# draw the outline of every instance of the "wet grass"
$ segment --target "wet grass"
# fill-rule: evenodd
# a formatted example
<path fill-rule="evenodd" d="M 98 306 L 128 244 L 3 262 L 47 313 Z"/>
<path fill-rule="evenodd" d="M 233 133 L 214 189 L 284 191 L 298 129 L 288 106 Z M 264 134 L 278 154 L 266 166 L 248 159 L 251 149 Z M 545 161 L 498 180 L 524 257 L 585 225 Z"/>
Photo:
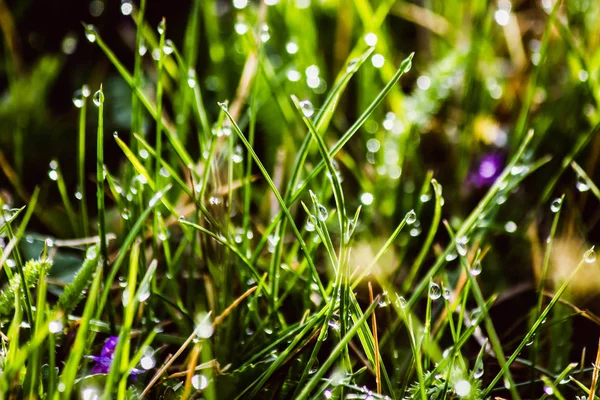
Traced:
<path fill-rule="evenodd" d="M 144 0 L 140 4 L 122 3 L 123 13 L 136 32 L 129 59 L 121 59 L 101 30 L 87 23 L 81 29 L 88 46 L 96 46 L 111 69 L 102 85 L 95 75 L 73 95 L 72 163 L 52 155 L 48 177 L 32 190 L 27 183 L 28 129 L 21 126 L 0 156 L 0 168 L 9 191 L 0 192 L 3 214 L 0 230 L 1 395 L 19 398 L 274 398 L 379 399 L 596 398 L 598 320 L 592 300 L 600 291 L 595 279 L 599 190 L 595 182 L 599 144 L 598 86 L 600 6 L 584 1 L 426 2 L 426 6 L 403 2 L 265 3 L 193 1 L 184 28 L 171 26 L 169 18 L 149 22 Z M 25 108 L 19 101 L 35 84 L 33 67 L 29 75 L 7 74 L 10 107 Z M 115 105 L 125 98 L 128 126 L 115 133 Z M 7 66 L 17 62 L 17 50 L 7 46 Z M 121 89 L 114 98 L 107 81 Z"/>

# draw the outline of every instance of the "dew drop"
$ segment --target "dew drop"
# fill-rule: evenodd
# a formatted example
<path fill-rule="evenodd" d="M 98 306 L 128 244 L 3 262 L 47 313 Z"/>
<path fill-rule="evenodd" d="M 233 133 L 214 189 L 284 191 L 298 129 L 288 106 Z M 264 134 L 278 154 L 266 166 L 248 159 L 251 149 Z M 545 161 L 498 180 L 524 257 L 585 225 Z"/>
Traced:
<path fill-rule="evenodd" d="M 590 187 L 586 181 L 582 176 L 578 176 L 577 178 L 576 187 L 578 191 L 583 192 L 589 191 Z"/>
<path fill-rule="evenodd" d="M 445 300 L 450 300 L 451 296 L 451 291 L 447 288 L 445 287 L 444 286 L 442 295 Z"/>
<path fill-rule="evenodd" d="M 259 35 L 260 40 L 264 43 L 268 41 L 269 40 L 271 36 L 269 26 L 265 23 L 263 23 L 260 28 Z"/>
<path fill-rule="evenodd" d="M 63 329 L 63 324 L 61 320 L 53 320 L 49 322 L 49 331 L 54 334 L 61 332 Z"/>
<path fill-rule="evenodd" d="M 395 302 L 395 304 L 396 306 L 402 308 L 400 309 L 404 309 L 407 307 L 408 303 L 406 299 L 402 296 L 398 296 Z"/>
<path fill-rule="evenodd" d="M 513 233 L 517 230 L 517 226 L 516 223 L 512 221 L 508 221 L 505 225 L 504 227 L 507 233 Z"/>
<path fill-rule="evenodd" d="M 141 358 L 140 363 L 141 366 L 144 370 L 148 370 L 152 369 L 155 365 L 155 360 L 152 356 L 146 355 L 145 355 Z"/>
<path fill-rule="evenodd" d="M 93 101 L 96 106 L 100 107 L 104 102 L 105 97 L 104 96 L 103 92 L 101 90 L 97 90 L 93 97 Z"/>
<path fill-rule="evenodd" d="M 379 307 L 383 308 L 388 307 L 391 303 L 387 292 L 383 292 L 378 304 Z"/>
<path fill-rule="evenodd" d="M 211 337 L 214 331 L 213 327 L 208 314 L 202 314 L 198 317 L 199 322 L 196 326 L 195 333 L 198 337 L 203 339 L 207 339 Z"/>
<path fill-rule="evenodd" d="M 478 379 L 482 377 L 484 373 L 484 370 L 483 365 L 479 365 L 473 372 L 473 377 L 476 379 Z"/>
<path fill-rule="evenodd" d="M 594 250 L 594 246 L 588 250 L 584 253 L 584 259 L 586 263 L 591 263 L 595 262 L 596 258 L 596 255 Z"/>
<path fill-rule="evenodd" d="M 196 78 L 196 73 L 194 69 L 190 69 L 188 70 L 187 79 L 187 83 L 190 88 L 194 88 L 195 87 L 197 83 Z"/>
<path fill-rule="evenodd" d="M 429 290 L 429 296 L 432 300 L 436 300 L 440 298 L 442 293 L 440 286 L 437 284 L 432 282 L 430 285 Z"/>
<path fill-rule="evenodd" d="M 306 231 L 311 232 L 312 232 L 315 230 L 315 226 L 310 217 L 308 217 L 305 226 Z"/>
<path fill-rule="evenodd" d="M 459 397 L 468 397 L 471 392 L 471 385 L 467 380 L 463 379 L 459 379 L 454 385 L 454 389 L 456 393 Z"/>
<path fill-rule="evenodd" d="M 98 31 L 96 27 L 94 25 L 88 24 L 89 25 L 85 25 L 85 34 L 86 38 L 89 42 L 94 43 L 97 39 L 98 35 Z"/>
<path fill-rule="evenodd" d="M 482 270 L 482 266 L 481 261 L 477 260 L 471 267 L 470 270 L 470 274 L 473 276 L 477 276 L 481 274 Z"/>
<path fill-rule="evenodd" d="M 158 23 L 157 30 L 160 35 L 164 34 L 166 29 L 166 22 L 164 18 Z"/>
<path fill-rule="evenodd" d="M 318 216 L 319 220 L 324 222 L 325 221 L 328 219 L 328 212 L 326 208 L 322 204 L 318 204 L 317 206 L 318 210 Z"/>
<path fill-rule="evenodd" d="M 197 390 L 201 390 L 205 389 L 208 385 L 208 379 L 203 375 L 194 375 L 191 380 L 192 384 L 193 387 Z"/>
<path fill-rule="evenodd" d="M 452 251 L 447 255 L 445 259 L 449 262 L 454 260 L 458 257 L 457 253 Z"/>
<path fill-rule="evenodd" d="M 49 178 L 54 181 L 57 181 L 59 176 L 57 171 L 55 169 L 51 169 L 48 173 Z"/>
<path fill-rule="evenodd" d="M 409 225 L 411 225 L 415 223 L 417 219 L 417 218 L 416 214 L 414 210 L 410 210 L 406 215 L 406 223 Z"/>
<path fill-rule="evenodd" d="M 303 114 L 305 117 L 310 118 L 314 113 L 314 108 L 312 104 L 309 100 L 304 100 L 299 103 L 299 104 Z"/>
<path fill-rule="evenodd" d="M 355 58 L 355 59 L 350 60 L 346 68 L 347 73 L 348 72 L 352 72 L 355 69 L 359 62 L 359 59 Z"/>
<path fill-rule="evenodd" d="M 82 108 L 84 106 L 85 98 L 84 93 L 83 95 L 83 90 L 79 89 L 74 92 L 72 100 L 74 105 L 78 108 Z"/>
<path fill-rule="evenodd" d="M 557 198 L 553 200 L 550 206 L 550 210 L 554 213 L 556 213 L 561 209 L 562 203 L 562 198 Z"/>
<path fill-rule="evenodd" d="M 243 150 L 241 146 L 238 145 L 234 147 L 232 155 L 232 161 L 235 163 L 241 163 L 243 160 Z"/>
<path fill-rule="evenodd" d="M 315 359 L 311 365 L 308 373 L 311 374 L 313 374 L 317 372 L 319 367 L 319 363 L 317 359 Z"/>

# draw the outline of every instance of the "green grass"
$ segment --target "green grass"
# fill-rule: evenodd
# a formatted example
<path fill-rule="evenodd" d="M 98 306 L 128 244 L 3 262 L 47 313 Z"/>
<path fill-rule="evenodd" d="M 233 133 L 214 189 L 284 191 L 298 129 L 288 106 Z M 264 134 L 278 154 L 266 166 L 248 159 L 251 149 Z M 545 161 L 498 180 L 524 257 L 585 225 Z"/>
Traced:
<path fill-rule="evenodd" d="M 190 398 L 221 399 L 380 399 L 597 398 L 597 341 L 600 331 L 594 299 L 600 292 L 594 246 L 598 230 L 598 130 L 600 5 L 578 0 L 532 2 L 442 1 L 413 2 L 367 1 L 232 3 L 192 1 L 184 16 L 160 18 L 142 0 L 120 17 L 128 28 L 119 40 L 104 28 L 84 23 L 80 45 L 96 49 L 97 64 L 81 72 L 71 111 L 63 116 L 46 96 L 63 67 L 50 54 L 23 69 L 21 51 L 11 42 L 23 17 L 0 3 L 3 59 L 0 78 L 8 83 L 0 108 L 0 119 L 12 131 L 0 137 L 0 397 L 36 399 Z M 63 123 L 71 141 L 48 132 L 44 178 L 33 183 L 38 130 L 60 132 Z M 101 370 L 96 359 L 108 338 L 118 337 Z M 476 163 L 496 155 L 492 180 Z"/>

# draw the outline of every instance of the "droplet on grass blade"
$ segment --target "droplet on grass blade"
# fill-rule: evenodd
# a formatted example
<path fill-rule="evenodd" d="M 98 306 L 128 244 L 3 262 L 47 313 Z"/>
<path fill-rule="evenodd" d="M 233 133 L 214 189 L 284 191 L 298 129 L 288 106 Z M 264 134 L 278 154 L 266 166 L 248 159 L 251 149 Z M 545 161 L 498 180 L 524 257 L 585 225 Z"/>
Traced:
<path fill-rule="evenodd" d="M 96 27 L 91 24 L 87 24 L 89 25 L 85 25 L 85 34 L 86 38 L 89 42 L 94 43 L 97 39 L 98 35 L 98 31 Z"/>
<path fill-rule="evenodd" d="M 440 298 L 442 293 L 440 286 L 437 284 L 432 282 L 430 285 L 429 290 L 429 296 L 432 300 L 436 300 Z"/>
<path fill-rule="evenodd" d="M 595 262 L 596 258 L 596 255 L 594 250 L 594 246 L 588 250 L 584 253 L 584 259 L 586 263 L 591 263 Z"/>
<path fill-rule="evenodd" d="M 205 389 L 208 385 L 208 379 L 203 375 L 194 375 L 191 380 L 192 384 L 193 387 L 197 390 L 201 390 Z"/>
<path fill-rule="evenodd" d="M 104 103 L 104 100 L 105 98 L 103 93 L 102 90 L 97 90 L 99 91 L 96 91 L 93 97 L 93 101 L 96 106 L 99 107 Z"/>
<path fill-rule="evenodd" d="M 304 116 L 308 118 L 312 117 L 314 113 L 314 107 L 310 101 L 308 100 L 304 100 L 298 103 Z"/>
<path fill-rule="evenodd" d="M 264 43 L 268 41 L 269 40 L 271 36 L 269 26 L 265 23 L 263 23 L 260 28 L 259 36 L 260 40 Z"/>
<path fill-rule="evenodd" d="M 328 219 L 328 212 L 326 208 L 326 207 L 321 204 L 319 204 L 317 205 L 318 211 L 318 216 L 319 220 L 324 222 L 325 221 Z"/>
<path fill-rule="evenodd" d="M 417 218 L 416 214 L 414 210 L 410 210 L 406 215 L 406 223 L 409 225 L 411 225 L 415 223 L 417 219 Z"/>
<path fill-rule="evenodd" d="M 481 261 L 478 260 L 471 266 L 470 273 L 473 276 L 477 276 L 481 274 L 482 270 L 482 266 Z"/>
<path fill-rule="evenodd" d="M 589 191 L 590 188 L 588 184 L 584 178 L 582 176 L 578 175 L 576 185 L 577 190 L 581 192 L 585 192 Z"/>
<path fill-rule="evenodd" d="M 560 209 L 562 205 L 562 198 L 557 198 L 553 200 L 550 206 L 550 210 L 554 213 L 557 213 Z"/>

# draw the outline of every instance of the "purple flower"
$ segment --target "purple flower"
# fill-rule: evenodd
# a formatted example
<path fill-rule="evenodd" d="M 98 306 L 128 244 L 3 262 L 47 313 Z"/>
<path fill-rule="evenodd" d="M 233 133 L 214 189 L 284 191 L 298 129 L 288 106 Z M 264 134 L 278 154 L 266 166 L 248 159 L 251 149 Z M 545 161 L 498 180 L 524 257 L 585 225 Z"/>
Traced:
<path fill-rule="evenodd" d="M 111 336 L 106 340 L 104 345 L 99 356 L 86 356 L 86 358 L 92 359 L 95 363 L 90 372 L 92 374 L 107 374 L 109 373 L 114 356 L 114 354 L 119 338 L 116 336 Z M 142 370 L 136 369 L 134 368 L 131 372 L 132 379 L 135 379 L 135 376 L 143 372 Z"/>
<path fill-rule="evenodd" d="M 502 172 L 504 165 L 504 156 L 499 153 L 487 153 L 476 164 L 473 170 L 469 174 L 468 179 L 468 183 L 478 188 L 488 187 L 492 185 Z"/>

